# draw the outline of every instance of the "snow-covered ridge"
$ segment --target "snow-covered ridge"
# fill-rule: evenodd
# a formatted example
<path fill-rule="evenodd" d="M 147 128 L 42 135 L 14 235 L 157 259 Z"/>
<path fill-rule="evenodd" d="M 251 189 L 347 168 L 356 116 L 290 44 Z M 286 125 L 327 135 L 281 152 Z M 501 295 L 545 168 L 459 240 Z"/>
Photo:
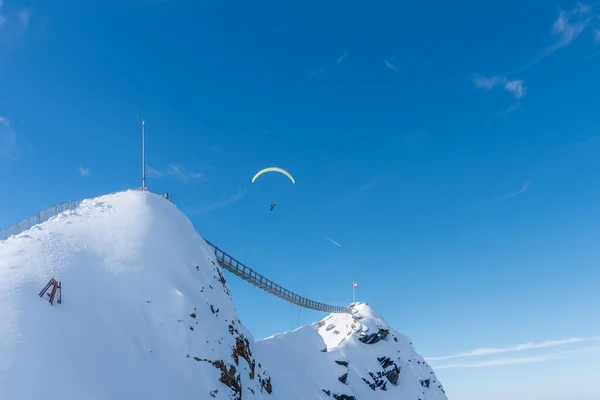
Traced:
<path fill-rule="evenodd" d="M 417 354 L 408 338 L 391 328 L 380 314 L 364 303 L 351 303 L 352 314 L 331 314 L 320 321 L 300 328 L 290 333 L 276 335 L 256 342 L 260 356 L 270 368 L 274 382 L 284 382 L 284 386 L 294 388 L 301 387 L 304 398 L 333 398 L 337 400 L 388 399 L 447 400 L 442 384 L 438 381 L 433 370 L 421 356 Z M 293 360 L 299 365 L 290 375 L 289 360 Z M 287 398 L 302 398 L 289 393 Z"/>
<path fill-rule="evenodd" d="M 130 191 L 83 201 L 79 206 L 0 243 L 0 399 L 146 399 L 325 399 L 350 400 L 385 399 L 446 400 L 433 372 L 421 357 L 415 353 L 408 339 L 391 329 L 382 317 L 365 304 L 352 304 L 352 314 L 331 314 L 320 322 L 256 342 L 237 314 L 225 277 L 219 268 L 213 251 L 174 204 L 148 192 Z M 38 294 L 51 277 L 62 282 L 63 303 L 52 305 Z M 49 395 L 51 388 L 57 388 L 60 396 Z"/>
<path fill-rule="evenodd" d="M 326 304 L 309 299 L 299 295 L 279 285 L 248 267 L 215 245 L 204 239 L 215 254 L 217 263 L 222 267 L 253 285 L 271 294 L 298 306 L 324 312 L 350 312 L 348 308 L 344 307 Z M 81 204 L 81 200 L 74 200 L 66 202 L 59 203 L 8 228 L 0 230 L 0 240 L 16 235 L 34 226 L 57 216 L 64 211 L 73 210 Z M 159 196 L 164 197 L 156 192 L 145 191 L 148 193 L 153 193 Z M 124 192 L 115 192 L 106 196 Z"/>

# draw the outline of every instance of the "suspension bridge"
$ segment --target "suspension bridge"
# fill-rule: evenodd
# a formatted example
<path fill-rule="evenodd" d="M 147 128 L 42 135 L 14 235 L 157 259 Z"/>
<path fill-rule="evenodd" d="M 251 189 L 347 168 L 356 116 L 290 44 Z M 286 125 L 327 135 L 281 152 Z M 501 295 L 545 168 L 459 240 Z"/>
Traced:
<path fill-rule="evenodd" d="M 279 285 L 250 268 L 204 238 L 207 244 L 214 252 L 216 260 L 221 267 L 251 284 L 267 292 L 288 302 L 304 308 L 331 313 L 352 313 L 348 307 L 338 306 L 326 304 L 312 300 L 299 295 Z M 60 214 L 60 213 L 77 208 L 80 204 L 82 200 L 74 200 L 56 204 L 6 229 L 0 230 L 0 240 L 5 240 L 12 236 L 17 235 Z M 144 191 L 163 197 L 162 194 L 149 191 L 146 188 Z"/>

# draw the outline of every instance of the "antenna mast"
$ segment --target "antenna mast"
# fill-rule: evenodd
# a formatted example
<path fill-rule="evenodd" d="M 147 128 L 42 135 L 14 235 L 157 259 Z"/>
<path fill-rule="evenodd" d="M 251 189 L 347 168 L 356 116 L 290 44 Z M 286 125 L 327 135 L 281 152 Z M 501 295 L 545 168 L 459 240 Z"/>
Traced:
<path fill-rule="evenodd" d="M 146 192 L 145 175 L 145 122 L 146 121 L 142 120 L 142 190 Z"/>

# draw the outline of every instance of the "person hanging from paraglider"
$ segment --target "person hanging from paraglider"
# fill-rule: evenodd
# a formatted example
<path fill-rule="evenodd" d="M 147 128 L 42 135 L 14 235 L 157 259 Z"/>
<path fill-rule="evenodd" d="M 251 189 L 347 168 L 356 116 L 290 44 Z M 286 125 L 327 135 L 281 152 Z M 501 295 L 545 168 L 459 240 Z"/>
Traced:
<path fill-rule="evenodd" d="M 263 174 L 267 172 L 277 172 L 281 173 L 285 175 L 291 180 L 293 184 L 295 184 L 295 180 L 291 174 L 287 171 L 281 168 L 277 167 L 269 167 L 259 171 L 252 179 L 252 183 L 254 183 L 257 178 Z M 270 207 L 270 211 L 273 211 L 275 207 L 275 203 L 271 203 Z"/>

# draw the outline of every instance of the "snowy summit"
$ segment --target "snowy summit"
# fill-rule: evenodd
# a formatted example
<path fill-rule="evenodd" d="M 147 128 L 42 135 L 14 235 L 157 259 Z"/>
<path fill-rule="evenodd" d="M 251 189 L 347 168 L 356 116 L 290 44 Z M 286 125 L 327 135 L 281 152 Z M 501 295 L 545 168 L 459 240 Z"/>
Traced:
<path fill-rule="evenodd" d="M 366 304 L 352 303 L 352 314 L 332 314 L 317 323 L 256 342 L 239 319 L 225 279 L 211 249 L 195 230 L 186 216 L 170 201 L 150 192 L 128 191 L 83 201 L 79 206 L 0 243 L 0 398 L 26 400 L 59 398 L 63 400 L 178 399 L 318 399 L 355 400 L 378 399 L 443 400 L 447 399 L 433 371 L 415 351 L 409 339 L 389 327 L 382 317 Z M 60 304 L 56 294 L 51 305 L 49 295 L 38 295 L 53 278 L 60 283 Z"/>

